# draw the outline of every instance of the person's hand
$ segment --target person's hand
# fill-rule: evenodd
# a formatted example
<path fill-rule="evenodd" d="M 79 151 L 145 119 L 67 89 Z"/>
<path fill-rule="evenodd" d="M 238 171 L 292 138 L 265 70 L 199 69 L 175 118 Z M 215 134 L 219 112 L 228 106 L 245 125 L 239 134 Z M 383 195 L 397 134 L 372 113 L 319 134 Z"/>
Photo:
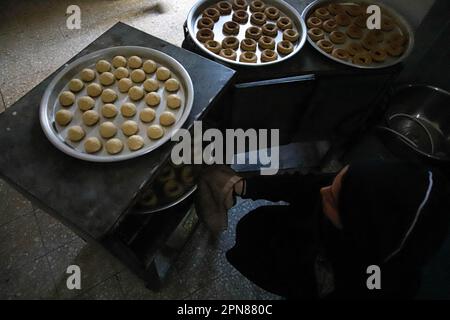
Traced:
<path fill-rule="evenodd" d="M 227 211 L 234 205 L 235 201 L 234 193 L 242 194 L 242 183 L 238 183 L 243 180 L 229 167 L 222 165 L 209 166 L 201 173 L 198 184 L 198 189 L 196 195 L 195 203 L 198 215 L 211 231 L 217 233 L 227 229 L 228 221 Z"/>

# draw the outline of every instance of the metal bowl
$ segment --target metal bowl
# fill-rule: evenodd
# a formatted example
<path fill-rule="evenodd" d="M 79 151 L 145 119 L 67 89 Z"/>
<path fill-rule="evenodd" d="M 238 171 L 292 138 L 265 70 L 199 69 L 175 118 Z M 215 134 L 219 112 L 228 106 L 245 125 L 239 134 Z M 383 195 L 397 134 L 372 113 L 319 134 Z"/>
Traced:
<path fill-rule="evenodd" d="M 300 36 L 295 45 L 293 52 L 285 56 L 280 56 L 277 60 L 269 62 L 265 62 L 249 63 L 230 60 L 213 53 L 205 48 L 203 44 L 196 38 L 196 32 L 197 28 L 196 24 L 203 11 L 207 8 L 219 2 L 221 0 L 200 0 L 192 7 L 188 15 L 187 22 L 187 27 L 191 38 L 200 49 L 213 58 L 218 61 L 224 62 L 228 64 L 252 67 L 262 66 L 275 64 L 286 60 L 297 54 L 306 42 L 306 26 L 297 10 L 287 3 L 281 0 L 263 0 L 266 4 L 278 8 L 283 14 L 291 19 L 295 26 Z M 216 24 L 220 32 L 220 41 L 225 37 L 222 33 L 222 26 L 225 22 L 222 16 Z M 238 39 L 241 40 L 244 38 L 239 32 Z M 281 35 L 279 34 L 277 38 L 277 41 L 281 40 Z M 236 50 L 238 56 L 239 58 L 240 49 Z M 250 20 L 245 26 L 251 26 Z M 259 48 L 257 48 L 257 52 L 259 52 Z M 219 32 L 215 32 L 216 35 Z"/>
<path fill-rule="evenodd" d="M 188 73 L 180 63 L 165 53 L 149 48 L 133 46 L 122 46 L 103 49 L 84 56 L 68 65 L 59 73 L 55 77 L 48 86 L 41 101 L 40 110 L 40 122 L 43 130 L 50 142 L 63 152 L 78 159 L 95 162 L 112 162 L 121 161 L 141 156 L 148 153 L 162 145 L 172 137 L 181 127 L 187 119 L 192 108 L 194 93 L 192 81 Z M 176 121 L 174 125 L 166 130 L 165 134 L 160 140 L 152 141 L 144 134 L 142 135 L 146 144 L 142 149 L 132 152 L 125 146 L 121 154 L 109 155 L 104 148 L 96 154 L 90 154 L 83 152 L 81 143 L 71 143 L 65 139 L 67 127 L 61 127 L 54 122 L 54 115 L 59 106 L 58 99 L 59 93 L 67 89 L 67 85 L 70 80 L 78 75 L 81 70 L 88 67 L 92 68 L 96 61 L 100 59 L 106 59 L 110 60 L 117 55 L 129 56 L 136 55 L 146 59 L 152 59 L 158 64 L 169 68 L 172 72 L 174 78 L 178 79 L 181 84 L 179 94 L 183 101 L 182 107 L 174 112 L 176 116 Z M 161 104 L 155 109 L 157 116 L 166 109 L 165 104 L 165 94 L 161 93 Z M 81 122 L 81 115 L 75 104 L 69 108 L 73 108 L 75 125 Z M 98 128 L 96 127 L 86 128 L 86 137 L 93 136 L 99 136 L 97 132 Z M 137 114 L 130 120 L 135 120 L 139 125 L 139 132 L 145 132 L 147 126 L 140 122 Z M 119 93 L 119 97 L 116 103 L 127 100 L 127 95 Z M 135 103 L 138 109 L 145 106 L 145 102 L 141 101 Z M 113 121 L 118 126 L 121 115 L 117 115 Z M 120 130 L 117 134 L 123 141 L 125 138 Z M 100 108 L 101 101 L 96 101 L 95 109 Z M 85 95 L 86 87 L 80 92 L 75 95 Z M 117 81 L 112 87 L 117 86 Z M 94 81 L 98 82 L 98 76 Z"/>
<path fill-rule="evenodd" d="M 387 60 L 385 62 L 373 64 L 368 66 L 359 65 L 349 62 L 341 60 L 324 51 L 308 36 L 307 37 L 308 41 L 315 49 L 328 58 L 342 64 L 361 69 L 377 69 L 389 67 L 399 63 L 408 57 L 412 50 L 414 45 L 414 33 L 410 24 L 400 15 L 396 11 L 385 4 L 377 1 L 361 1 L 357 0 L 353 1 L 343 0 L 332 1 L 328 0 L 316 0 L 307 6 L 302 13 L 302 18 L 305 22 L 313 11 L 318 7 L 331 3 L 350 4 L 354 3 L 363 4 L 371 4 L 380 6 L 383 9 L 397 22 L 398 30 L 401 34 L 407 35 L 408 41 L 405 51 L 400 57 L 396 58 L 391 57 Z M 337 45 L 338 47 L 344 45 Z M 341 30 L 342 26 L 338 29 Z"/>

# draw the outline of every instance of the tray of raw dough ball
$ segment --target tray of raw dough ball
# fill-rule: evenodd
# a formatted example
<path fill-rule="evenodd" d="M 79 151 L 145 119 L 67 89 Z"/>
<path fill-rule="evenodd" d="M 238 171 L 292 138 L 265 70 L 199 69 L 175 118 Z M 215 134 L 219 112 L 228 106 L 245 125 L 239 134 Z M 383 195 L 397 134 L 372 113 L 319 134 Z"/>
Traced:
<path fill-rule="evenodd" d="M 190 36 L 199 48 L 216 59 L 232 64 L 254 66 L 273 64 L 287 59 L 299 52 L 306 40 L 306 27 L 298 12 L 286 2 L 278 0 L 200 0 L 190 11 L 187 21 L 187 26 Z"/>
<path fill-rule="evenodd" d="M 185 122 L 191 110 L 193 101 L 193 85 L 189 74 L 179 62 L 166 54 L 159 51 L 143 47 L 124 46 L 105 49 L 86 55 L 66 66 L 53 80 L 47 88 L 42 99 L 40 109 L 40 121 L 47 138 L 59 149 L 69 155 L 84 160 L 98 162 L 111 162 L 124 160 L 143 155 L 157 148 L 169 139 Z"/>
<path fill-rule="evenodd" d="M 196 173 L 193 165 L 175 165 L 170 162 L 162 169 L 160 174 L 155 179 L 151 186 L 147 187 L 143 192 L 142 195 L 137 204 L 134 212 L 140 214 L 147 214 L 159 212 L 165 210 L 178 204 L 190 196 L 196 189 Z"/>
<path fill-rule="evenodd" d="M 411 52 L 414 41 L 414 35 L 411 27 L 405 19 L 394 10 L 384 4 L 374 1 L 339 1 L 317 0 L 305 8 L 301 17 L 306 21 L 308 32 L 308 40 L 314 48 L 327 57 L 337 62 L 357 68 L 374 69 L 388 67 L 403 61 Z M 381 29 L 368 30 L 367 21 L 369 15 L 366 8 L 371 5 L 378 5 L 381 10 Z"/>

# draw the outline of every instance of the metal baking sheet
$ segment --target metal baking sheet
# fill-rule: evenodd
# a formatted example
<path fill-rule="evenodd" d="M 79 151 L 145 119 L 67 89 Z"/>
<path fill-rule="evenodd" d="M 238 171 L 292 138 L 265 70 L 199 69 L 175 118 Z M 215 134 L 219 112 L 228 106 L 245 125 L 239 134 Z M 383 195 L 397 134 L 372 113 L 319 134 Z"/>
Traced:
<path fill-rule="evenodd" d="M 314 48 L 327 57 L 339 63 L 347 65 L 352 67 L 364 69 L 378 69 L 391 66 L 401 62 L 410 54 L 414 45 L 414 33 L 412 28 L 408 22 L 400 15 L 396 11 L 385 4 L 377 1 L 348 1 L 344 0 L 340 1 L 316 0 L 306 7 L 302 13 L 302 17 L 305 23 L 317 7 L 325 6 L 331 3 L 335 3 L 345 5 L 363 4 L 368 5 L 377 5 L 391 17 L 393 18 L 397 25 L 397 28 L 389 32 L 386 32 L 387 35 L 397 32 L 408 37 L 408 41 L 404 53 L 399 57 L 388 57 L 385 62 L 380 63 L 374 62 L 368 66 L 354 64 L 351 62 L 341 60 L 322 50 L 318 46 L 308 35 L 307 37 L 308 41 Z M 334 44 L 335 48 L 344 48 L 349 42 L 339 45 Z M 342 31 L 347 28 L 339 26 L 337 30 Z M 325 33 L 325 39 L 329 40 L 327 31 Z M 364 37 L 368 30 L 364 30 Z M 352 17 L 350 18 L 353 20 L 356 18 Z"/>
<path fill-rule="evenodd" d="M 197 185 L 196 185 L 186 188 L 185 188 L 185 189 L 182 195 L 175 200 L 171 201 L 168 201 L 154 207 L 148 207 L 140 205 L 137 205 L 133 211 L 133 213 L 138 214 L 151 214 L 155 213 L 160 212 L 173 207 L 177 205 L 182 202 L 194 193 L 197 189 Z"/>
<path fill-rule="evenodd" d="M 236 61 L 225 58 L 206 49 L 204 45 L 197 39 L 196 35 L 198 30 L 197 23 L 202 16 L 203 11 L 221 1 L 222 0 L 204 0 L 196 3 L 190 10 L 187 21 L 187 26 L 190 36 L 196 44 L 202 50 L 215 59 L 231 64 L 237 65 L 254 66 L 269 65 L 286 60 L 298 53 L 303 46 L 306 40 L 306 26 L 299 13 L 294 8 L 284 1 L 278 0 L 262 0 L 268 6 L 273 6 L 280 10 L 280 16 L 286 16 L 290 18 L 295 26 L 295 30 L 299 33 L 299 38 L 295 44 L 294 42 L 294 50 L 290 54 L 282 56 L 278 54 L 278 59 L 270 62 L 261 62 L 260 57 L 261 51 L 258 46 L 256 52 L 258 59 L 257 63 L 248 63 L 239 61 L 239 56 L 242 52 L 239 47 L 236 51 L 237 57 Z M 214 40 L 221 42 L 227 35 L 223 34 L 222 28 L 224 23 L 228 21 L 232 21 L 232 14 L 226 16 L 221 15 L 219 20 L 215 24 L 213 29 L 214 35 Z M 253 26 L 250 21 L 251 12 L 249 8 L 247 8 L 247 12 L 249 15 L 249 21 L 245 24 L 240 24 L 240 28 L 239 33 L 236 37 L 241 41 L 245 38 L 245 32 L 248 27 Z M 282 40 L 282 33 L 279 29 L 278 32 L 277 37 L 274 37 L 276 44 Z M 276 23 L 276 21 L 268 20 L 269 22 Z M 249 5 L 251 1 L 247 0 Z M 227 1 L 231 4 L 233 1 Z"/>
<path fill-rule="evenodd" d="M 48 139 L 59 149 L 65 153 L 79 159 L 96 162 L 112 162 L 130 159 L 143 155 L 156 149 L 170 139 L 183 124 L 186 120 L 192 108 L 194 93 L 192 81 L 188 73 L 180 63 L 165 53 L 149 48 L 133 46 L 124 46 L 108 48 L 94 52 L 83 57 L 66 66 L 52 81 L 47 88 L 41 101 L 40 110 L 40 119 L 41 125 Z M 127 58 L 134 55 L 139 56 L 143 59 L 153 59 L 160 66 L 166 66 L 172 73 L 171 77 L 180 81 L 180 88 L 177 93 L 182 101 L 181 107 L 175 110 L 169 109 L 166 105 L 166 98 L 169 93 L 164 88 L 163 81 L 160 81 L 160 89 L 157 91 L 161 98 L 160 104 L 153 108 L 156 112 L 156 119 L 147 125 L 139 120 L 139 111 L 147 106 L 144 100 L 136 101 L 131 101 L 126 93 L 120 93 L 117 88 L 117 80 L 113 85 L 103 88 L 110 88 L 116 91 L 118 98 L 114 103 L 119 111 L 118 115 L 113 119 L 106 119 L 101 114 L 100 109 L 103 104 L 100 97 L 95 98 L 95 105 L 93 109 L 99 113 L 101 119 L 97 125 L 90 127 L 83 125 L 81 119 L 82 112 L 78 108 L 76 102 L 69 108 L 61 107 L 58 100 L 59 94 L 63 91 L 68 90 L 68 82 L 74 78 L 79 78 L 79 74 L 83 68 L 95 69 L 95 63 L 102 58 L 109 61 L 116 55 L 121 55 Z M 99 135 L 99 124 L 105 121 L 111 121 L 119 128 L 115 138 L 121 139 L 124 144 L 123 151 L 116 155 L 108 154 L 104 146 L 106 140 Z M 126 144 L 126 137 L 120 129 L 120 125 L 126 120 L 132 120 L 139 124 L 139 133 L 144 139 L 144 147 L 136 151 L 130 151 Z M 160 140 L 151 140 L 147 137 L 146 130 L 149 125 L 158 123 L 159 115 L 164 111 L 172 111 L 176 117 L 176 122 L 170 127 L 164 127 L 165 133 Z M 86 133 L 86 137 L 78 143 L 74 143 L 66 139 L 68 128 L 73 125 L 81 125 Z M 83 141 L 92 136 L 98 137 L 103 144 L 103 148 L 95 154 L 89 154 L 84 151 Z M 72 122 L 66 127 L 58 125 L 54 120 L 56 111 L 64 109 L 72 111 L 74 115 Z M 129 118 L 124 118 L 120 113 L 120 105 L 125 102 L 133 102 L 137 108 L 136 116 Z M 81 92 L 75 94 L 76 99 L 86 95 L 86 84 Z M 96 78 L 93 82 L 99 83 L 99 75 L 96 71 Z M 147 75 L 147 78 L 155 78 L 155 74 Z M 142 86 L 134 83 L 133 85 Z"/>

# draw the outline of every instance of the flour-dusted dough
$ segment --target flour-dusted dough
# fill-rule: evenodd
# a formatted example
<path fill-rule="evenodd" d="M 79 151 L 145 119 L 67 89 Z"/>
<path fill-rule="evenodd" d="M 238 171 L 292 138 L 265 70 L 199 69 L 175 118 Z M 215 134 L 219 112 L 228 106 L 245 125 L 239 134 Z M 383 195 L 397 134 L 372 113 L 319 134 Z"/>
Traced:
<path fill-rule="evenodd" d="M 163 81 L 164 81 L 170 78 L 171 74 L 170 70 L 165 67 L 159 67 L 156 72 L 156 76 L 158 80 Z"/>
<path fill-rule="evenodd" d="M 146 75 L 144 71 L 140 69 L 137 69 L 132 71 L 130 77 L 132 81 L 136 83 L 140 83 L 144 81 L 146 79 Z"/>
<path fill-rule="evenodd" d="M 127 68 L 123 67 L 118 67 L 114 72 L 114 76 L 119 80 L 123 78 L 127 78 L 129 76 L 129 72 Z"/>
<path fill-rule="evenodd" d="M 158 94 L 154 92 L 151 92 L 147 94 L 145 98 L 145 101 L 147 105 L 154 107 L 158 105 L 159 105 L 160 101 L 161 100 L 159 95 Z"/>
<path fill-rule="evenodd" d="M 111 65 L 108 61 L 104 60 L 99 60 L 96 64 L 96 69 L 99 73 L 103 73 L 111 70 Z"/>
<path fill-rule="evenodd" d="M 149 126 L 147 130 L 147 134 L 150 139 L 156 140 L 161 138 L 164 134 L 164 129 L 159 125 L 156 124 Z"/>
<path fill-rule="evenodd" d="M 96 74 L 94 70 L 87 68 L 86 68 L 82 70 L 80 74 L 81 80 L 86 81 L 84 82 L 89 82 L 93 81 L 96 77 Z"/>
<path fill-rule="evenodd" d="M 128 60 L 128 67 L 130 67 L 132 69 L 136 69 L 141 67 L 142 65 L 142 59 L 140 57 L 136 56 L 130 56 Z"/>
<path fill-rule="evenodd" d="M 68 110 L 59 110 L 55 115 L 55 120 L 59 125 L 64 126 L 68 125 L 72 120 L 73 116 L 72 112 Z"/>
<path fill-rule="evenodd" d="M 91 137 L 87 139 L 84 144 L 85 150 L 88 153 L 95 153 L 99 151 L 102 147 L 102 144 L 100 140 L 96 137 Z"/>
<path fill-rule="evenodd" d="M 99 120 L 99 115 L 96 111 L 92 110 L 87 110 L 89 111 L 84 112 L 82 116 L 83 123 L 88 126 L 92 126 L 96 124 Z"/>
<path fill-rule="evenodd" d="M 59 97 L 59 101 L 61 105 L 61 106 L 68 107 L 72 105 L 75 101 L 75 96 L 72 92 L 68 91 L 65 91 L 61 93 Z"/>
<path fill-rule="evenodd" d="M 132 117 L 136 114 L 137 110 L 135 104 L 129 102 L 125 102 L 127 103 L 122 104 L 121 108 L 121 112 L 124 117 Z"/>
<path fill-rule="evenodd" d="M 159 82 L 157 80 L 153 79 L 146 79 L 143 85 L 144 89 L 148 92 L 153 92 L 158 91 L 159 87 Z"/>
<path fill-rule="evenodd" d="M 144 91 L 141 87 L 137 86 L 134 86 L 129 89 L 128 94 L 131 100 L 136 101 L 137 101 L 143 98 L 144 96 Z"/>
<path fill-rule="evenodd" d="M 132 81 L 128 78 L 123 78 L 119 80 L 118 84 L 118 88 L 121 93 L 125 93 L 129 91 L 129 90 L 133 85 Z"/>
<path fill-rule="evenodd" d="M 118 113 L 117 109 L 114 104 L 113 104 L 107 103 L 109 104 L 104 104 L 101 109 L 101 111 L 102 115 L 106 118 L 114 118 L 117 114 Z"/>
<path fill-rule="evenodd" d="M 117 127 L 111 122 L 107 121 L 105 122 L 104 122 L 100 125 L 99 130 L 100 135 L 104 138 L 111 138 L 116 135 L 117 131 Z"/>
<path fill-rule="evenodd" d="M 84 86 L 84 82 L 79 79 L 72 79 L 69 83 L 69 85 L 68 86 L 71 91 L 76 93 L 82 90 Z"/>
<path fill-rule="evenodd" d="M 110 89 L 106 89 L 102 92 L 101 97 L 102 101 L 105 103 L 109 103 L 114 102 L 117 98 L 117 94 L 114 90 Z"/>
<path fill-rule="evenodd" d="M 121 127 L 122 131 L 126 136 L 130 136 L 136 134 L 138 131 L 139 130 L 138 125 L 135 121 L 129 120 L 128 120 L 124 122 Z"/>
<path fill-rule="evenodd" d="M 108 153 L 113 155 L 116 154 L 120 153 L 123 149 L 123 144 L 121 140 L 117 138 L 113 138 L 113 139 L 108 140 L 105 145 L 105 147 Z"/>
<path fill-rule="evenodd" d="M 116 68 L 122 67 L 126 67 L 127 63 L 127 61 L 125 57 L 123 56 L 115 56 L 112 60 L 112 65 Z"/>
<path fill-rule="evenodd" d="M 144 144 L 144 139 L 139 135 L 133 135 L 129 137 L 127 141 L 128 148 L 132 151 L 134 151 L 138 150 L 142 148 Z"/>
<path fill-rule="evenodd" d="M 101 74 L 99 78 L 101 84 L 107 86 L 112 85 L 115 81 L 115 76 L 110 72 L 105 72 Z"/>
<path fill-rule="evenodd" d="M 156 63 L 152 60 L 146 60 L 143 64 L 143 69 L 146 73 L 150 74 L 155 72 L 157 68 L 157 67 Z"/>
<path fill-rule="evenodd" d="M 164 111 L 166 112 L 162 112 L 159 119 L 160 124 L 164 126 L 170 126 L 174 124 L 176 120 L 176 119 L 175 115 L 172 112 L 168 111 Z"/>
<path fill-rule="evenodd" d="M 176 109 L 180 107 L 181 105 L 181 98 L 175 94 L 170 94 L 167 98 L 167 106 L 172 109 Z"/>
<path fill-rule="evenodd" d="M 171 92 L 175 92 L 179 90 L 179 85 L 180 87 L 178 80 L 177 80 L 173 78 L 169 78 L 165 83 L 165 87 L 167 91 Z"/>
<path fill-rule="evenodd" d="M 80 110 L 82 111 L 86 111 L 92 109 L 95 105 L 95 100 L 92 98 L 88 96 L 83 96 L 78 99 L 77 104 Z"/>
<path fill-rule="evenodd" d="M 77 125 L 78 126 L 73 126 L 68 129 L 68 134 L 67 136 L 70 141 L 75 142 L 81 141 L 84 138 L 85 134 L 85 133 L 82 127 Z"/>
<path fill-rule="evenodd" d="M 86 91 L 89 96 L 94 98 L 99 96 L 102 93 L 103 89 L 101 85 L 97 83 L 91 83 L 86 87 Z"/>
<path fill-rule="evenodd" d="M 156 116 L 156 113 L 154 109 L 148 107 L 144 107 L 140 113 L 140 120 L 143 122 L 148 123 L 154 120 Z"/>

